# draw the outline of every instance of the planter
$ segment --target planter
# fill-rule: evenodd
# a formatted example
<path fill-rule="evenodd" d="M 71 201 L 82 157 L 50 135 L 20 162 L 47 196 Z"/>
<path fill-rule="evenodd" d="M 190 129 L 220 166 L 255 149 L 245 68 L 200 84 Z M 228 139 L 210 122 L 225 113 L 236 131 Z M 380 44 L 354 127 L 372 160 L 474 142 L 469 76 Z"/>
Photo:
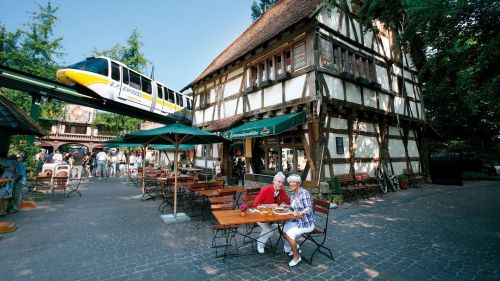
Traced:
<path fill-rule="evenodd" d="M 408 189 L 409 181 L 410 180 L 404 179 L 400 179 L 399 181 L 399 185 L 402 190 L 404 190 Z"/>

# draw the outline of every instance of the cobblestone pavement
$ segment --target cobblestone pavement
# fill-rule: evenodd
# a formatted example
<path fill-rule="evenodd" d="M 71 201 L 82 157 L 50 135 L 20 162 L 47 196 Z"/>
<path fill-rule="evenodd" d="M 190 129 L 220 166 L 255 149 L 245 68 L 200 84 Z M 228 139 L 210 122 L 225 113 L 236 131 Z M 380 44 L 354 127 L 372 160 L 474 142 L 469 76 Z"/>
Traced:
<path fill-rule="evenodd" d="M 159 200 L 139 201 L 136 196 L 140 190 L 117 179 L 93 180 L 83 185 L 81 198 L 74 195 L 67 199 L 48 199 L 37 202 L 39 207 L 2 218 L 14 221 L 19 226 L 16 232 L 0 236 L 0 280 L 247 280 L 481 280 L 500 280 L 500 184 L 492 182 L 468 182 L 463 186 L 428 185 L 422 188 L 386 194 L 381 197 L 344 205 L 335 210 L 331 210 L 329 232 L 326 244 L 333 250 L 335 262 L 320 254 L 316 254 L 312 266 L 304 262 L 290 269 L 284 255 L 272 255 L 269 250 L 263 255 L 256 254 L 256 250 L 249 247 L 242 249 L 240 253 L 252 251 L 252 255 L 230 258 L 226 260 L 214 258 L 214 249 L 210 248 L 212 236 L 211 222 L 196 221 L 168 225 L 162 222 L 158 208 Z M 303 256 L 311 252 L 310 244 L 303 247 Z M 249 264 L 256 267 L 238 269 Z"/>

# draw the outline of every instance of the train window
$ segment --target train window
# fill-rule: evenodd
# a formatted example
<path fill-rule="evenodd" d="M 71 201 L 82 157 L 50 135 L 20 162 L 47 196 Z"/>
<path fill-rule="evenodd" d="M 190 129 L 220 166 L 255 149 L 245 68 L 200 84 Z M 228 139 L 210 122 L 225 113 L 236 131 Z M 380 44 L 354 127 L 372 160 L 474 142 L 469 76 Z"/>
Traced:
<path fill-rule="evenodd" d="M 119 65 L 113 62 L 111 62 L 111 78 L 116 81 L 120 81 L 120 72 Z"/>
<path fill-rule="evenodd" d="M 160 85 L 157 85 L 157 90 L 158 94 L 157 98 L 162 99 L 163 99 L 163 95 L 162 88 Z"/>
<path fill-rule="evenodd" d="M 167 101 L 171 102 L 169 103 L 174 103 L 174 95 L 172 90 L 171 89 L 167 89 L 168 96 L 166 97 Z"/>
<path fill-rule="evenodd" d="M 188 99 L 187 100 L 187 108 L 188 110 L 192 110 L 192 100 Z"/>
<path fill-rule="evenodd" d="M 151 80 L 148 79 L 142 76 L 140 76 L 141 79 L 142 91 L 147 93 L 149 94 L 153 93 L 152 92 Z"/>
<path fill-rule="evenodd" d="M 85 70 L 91 72 L 99 74 L 106 76 L 108 76 L 108 62 L 106 59 L 102 58 L 89 58 L 89 59 L 79 62 L 69 66 L 68 68 Z"/>
<path fill-rule="evenodd" d="M 129 70 L 127 68 L 123 68 L 122 66 L 122 70 L 123 82 L 124 83 L 128 85 L 129 83 Z"/>
<path fill-rule="evenodd" d="M 132 71 L 130 71 L 130 86 L 138 90 L 141 90 L 141 86 L 140 75 Z"/>
<path fill-rule="evenodd" d="M 183 107 L 183 102 L 182 95 L 181 95 L 178 93 L 176 93 L 176 99 L 177 97 L 176 104 L 178 105 L 182 107 Z"/>

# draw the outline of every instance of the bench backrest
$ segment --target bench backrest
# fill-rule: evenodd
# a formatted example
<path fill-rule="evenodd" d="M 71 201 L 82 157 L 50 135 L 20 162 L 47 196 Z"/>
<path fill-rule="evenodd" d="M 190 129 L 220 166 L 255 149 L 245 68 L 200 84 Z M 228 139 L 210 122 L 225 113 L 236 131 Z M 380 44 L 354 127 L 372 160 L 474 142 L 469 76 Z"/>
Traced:
<path fill-rule="evenodd" d="M 341 175 L 336 175 L 338 179 L 339 183 L 341 186 L 346 185 L 348 185 L 354 182 L 354 177 L 350 174 L 339 174 Z"/>
<path fill-rule="evenodd" d="M 355 180 L 358 181 L 365 181 L 369 179 L 368 173 L 364 172 L 362 173 L 355 173 L 354 176 Z"/>

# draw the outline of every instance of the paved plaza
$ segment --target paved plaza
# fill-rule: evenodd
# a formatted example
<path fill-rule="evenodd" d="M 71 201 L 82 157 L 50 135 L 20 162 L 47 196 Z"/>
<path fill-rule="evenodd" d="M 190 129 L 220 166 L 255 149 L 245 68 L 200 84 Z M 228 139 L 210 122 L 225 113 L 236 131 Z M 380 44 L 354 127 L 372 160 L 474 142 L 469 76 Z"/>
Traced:
<path fill-rule="evenodd" d="M 74 194 L 69 199 L 51 198 L 37 202 L 38 208 L 3 217 L 17 223 L 18 229 L 13 233 L 0 235 L 0 280 L 242 280 L 500 280 L 500 184 L 496 182 L 466 182 L 464 186 L 449 186 L 431 185 L 421 188 L 386 194 L 381 197 L 344 205 L 330 213 L 330 221 L 327 243 L 336 258 L 334 262 L 321 254 L 315 256 L 312 266 L 304 262 L 293 268 L 288 267 L 286 258 L 281 254 L 273 255 L 269 249 L 262 256 L 249 247 L 242 249 L 252 255 L 224 259 L 214 259 L 215 251 L 211 248 L 212 230 L 210 221 L 194 221 L 177 224 L 166 224 L 161 220 L 158 208 L 160 200 L 138 201 L 139 188 L 118 179 L 98 180 L 93 179 L 83 184 L 81 198 Z M 303 246 L 303 255 L 307 255 L 311 248 L 310 244 Z"/>

